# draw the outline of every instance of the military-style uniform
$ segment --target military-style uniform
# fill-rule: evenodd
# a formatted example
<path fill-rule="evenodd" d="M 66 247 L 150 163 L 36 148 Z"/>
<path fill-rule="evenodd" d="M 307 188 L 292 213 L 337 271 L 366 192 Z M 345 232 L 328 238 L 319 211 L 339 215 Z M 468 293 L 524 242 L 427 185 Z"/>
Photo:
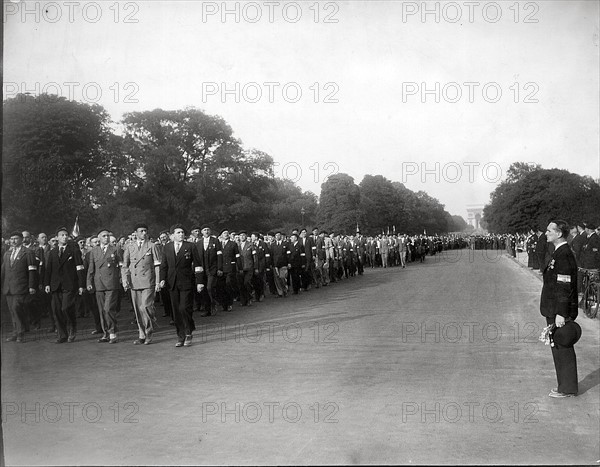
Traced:
<path fill-rule="evenodd" d="M 105 246 L 101 245 L 96 246 L 90 254 L 87 277 L 87 287 L 95 289 L 97 303 L 102 327 L 104 335 L 101 340 L 105 341 L 110 338 L 113 342 L 117 337 L 118 328 L 117 323 L 118 301 L 119 297 L 121 277 L 119 268 L 122 261 L 122 252 L 116 247 L 110 244 Z"/>
<path fill-rule="evenodd" d="M 121 278 L 124 288 L 131 290 L 132 303 L 138 327 L 140 344 L 142 340 L 150 344 L 156 321 L 155 305 L 156 283 L 160 273 L 161 256 L 159 247 L 155 243 L 145 240 L 131 242 L 124 247 L 121 268 Z"/>

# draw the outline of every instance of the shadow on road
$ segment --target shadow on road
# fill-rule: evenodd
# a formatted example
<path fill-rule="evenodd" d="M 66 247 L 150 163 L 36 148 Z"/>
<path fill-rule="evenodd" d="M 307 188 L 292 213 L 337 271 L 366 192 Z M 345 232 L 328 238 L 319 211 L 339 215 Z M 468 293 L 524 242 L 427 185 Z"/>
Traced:
<path fill-rule="evenodd" d="M 600 368 L 587 375 L 584 379 L 579 382 L 579 395 L 583 394 L 589 390 L 599 385 L 600 385 Z"/>

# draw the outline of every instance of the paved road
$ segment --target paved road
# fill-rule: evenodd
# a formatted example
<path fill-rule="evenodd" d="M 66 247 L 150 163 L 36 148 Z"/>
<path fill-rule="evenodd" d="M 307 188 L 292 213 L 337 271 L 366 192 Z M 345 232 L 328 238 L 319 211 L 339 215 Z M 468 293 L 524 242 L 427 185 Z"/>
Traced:
<path fill-rule="evenodd" d="M 123 342 L 116 345 L 100 344 L 85 336 L 73 344 L 53 345 L 46 336 L 22 345 L 2 343 L 2 387 L 4 444 L 6 464 L 295 464 L 328 463 L 545 464 L 572 463 L 597 464 L 599 453 L 600 387 L 599 322 L 580 317 L 584 335 L 577 347 L 581 396 L 560 401 L 546 396 L 556 383 L 550 350 L 536 339 L 545 323 L 537 310 L 541 283 L 537 277 L 509 257 L 447 251 L 445 259 L 429 256 L 425 264 L 412 264 L 406 269 L 368 270 L 366 274 L 330 287 L 281 300 L 272 298 L 254 307 L 202 319 L 192 347 L 176 349 L 174 331 L 166 323 L 152 346 L 133 346 L 134 329 L 121 333 Z"/>

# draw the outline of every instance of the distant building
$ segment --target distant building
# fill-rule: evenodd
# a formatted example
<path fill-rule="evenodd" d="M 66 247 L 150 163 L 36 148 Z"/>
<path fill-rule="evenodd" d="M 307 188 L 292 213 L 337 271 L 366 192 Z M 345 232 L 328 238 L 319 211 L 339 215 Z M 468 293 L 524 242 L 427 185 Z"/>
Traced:
<path fill-rule="evenodd" d="M 467 205 L 466 209 L 467 211 L 467 223 L 471 226 L 476 230 L 482 229 L 481 225 L 481 221 L 483 216 L 483 211 L 484 205 Z"/>

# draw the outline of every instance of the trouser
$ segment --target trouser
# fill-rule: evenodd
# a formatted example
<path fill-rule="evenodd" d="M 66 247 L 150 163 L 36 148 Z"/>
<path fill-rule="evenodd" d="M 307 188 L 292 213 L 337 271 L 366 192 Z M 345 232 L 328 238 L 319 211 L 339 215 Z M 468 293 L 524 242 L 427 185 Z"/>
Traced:
<path fill-rule="evenodd" d="M 249 304 L 251 299 L 252 293 L 252 282 L 253 270 L 243 270 L 238 275 L 238 284 L 240 296 L 240 301 L 243 306 Z"/>
<path fill-rule="evenodd" d="M 275 268 L 270 268 L 265 271 L 265 273 L 266 281 L 268 285 L 269 289 L 271 295 L 278 295 L 278 291 L 275 282 Z"/>
<path fill-rule="evenodd" d="M 324 274 L 323 270 L 324 260 L 320 259 L 317 258 L 315 267 L 314 268 L 314 273 L 316 288 L 318 288 L 322 285 L 325 285 L 324 278 Z"/>
<path fill-rule="evenodd" d="M 223 276 L 219 277 L 217 281 L 217 287 L 219 299 L 224 311 L 233 304 L 233 300 L 236 294 L 235 290 L 236 276 L 236 272 L 230 272 L 228 273 L 224 273 Z"/>
<path fill-rule="evenodd" d="M 12 322 L 12 335 L 15 337 L 23 337 L 26 327 L 25 325 L 28 318 L 25 305 L 27 296 L 26 294 L 12 295 L 5 295 Z"/>
<path fill-rule="evenodd" d="M 263 296 L 264 296 L 265 287 L 264 272 L 260 272 L 255 274 L 252 276 L 252 283 L 254 288 L 256 301 L 257 300 L 258 300 Z"/>
<path fill-rule="evenodd" d="M 301 274 L 301 288 L 307 290 L 311 283 L 311 276 L 312 274 L 310 269 L 310 265 L 307 265 L 306 267 L 302 269 Z"/>
<path fill-rule="evenodd" d="M 95 292 L 84 292 L 83 297 L 87 300 L 88 308 L 91 312 L 92 316 L 94 320 L 95 329 L 98 333 L 103 332 L 101 319 L 96 298 L 95 297 Z"/>
<path fill-rule="evenodd" d="M 287 295 L 288 291 L 287 279 L 288 277 L 288 268 L 285 266 L 274 269 L 274 280 L 276 288 L 276 291 L 279 296 L 283 296 Z"/>
<path fill-rule="evenodd" d="M 132 303 L 138 326 L 139 336 L 140 339 L 144 339 L 152 335 L 157 321 L 155 311 L 154 301 L 155 297 L 155 288 L 147 288 L 145 289 L 131 290 Z"/>
<path fill-rule="evenodd" d="M 330 276 L 330 265 L 328 260 L 323 261 L 322 270 L 322 277 L 323 285 L 327 285 L 329 284 L 331 279 Z"/>
<path fill-rule="evenodd" d="M 118 289 L 114 290 L 110 290 L 100 291 L 96 290 L 96 297 L 102 330 L 105 337 L 115 337 L 118 331 L 117 322 L 118 306 L 120 291 L 121 290 Z"/>
<path fill-rule="evenodd" d="M 65 339 L 70 336 L 75 337 L 77 325 L 76 319 L 75 298 L 78 293 L 74 291 L 60 290 L 52 293 L 52 307 L 56 322 L 59 339 Z"/>
<path fill-rule="evenodd" d="M 302 269 L 303 268 L 299 267 L 292 266 L 290 272 L 290 278 L 291 284 L 293 291 L 294 294 L 298 294 L 299 290 L 301 287 L 301 281 Z"/>
<path fill-rule="evenodd" d="M 204 289 L 198 294 L 199 298 L 200 307 L 208 312 L 212 310 L 217 304 L 217 275 L 206 274 L 204 277 Z"/>
<path fill-rule="evenodd" d="M 31 324 L 38 327 L 41 321 L 42 309 L 42 304 L 40 298 L 40 292 L 36 291 L 36 293 L 32 295 L 30 294 L 25 295 L 25 309 L 28 316 L 28 320 L 25 324 L 27 330 L 29 330 L 29 324 Z"/>
<path fill-rule="evenodd" d="M 400 255 L 400 262 L 401 266 L 405 267 L 405 260 L 406 252 L 404 249 L 402 252 L 401 250 L 399 257 Z"/>
<path fill-rule="evenodd" d="M 173 313 L 171 301 L 170 296 L 170 292 L 167 288 L 163 288 L 160 292 L 161 299 L 164 309 L 164 313 L 170 317 L 173 321 Z"/>
<path fill-rule="evenodd" d="M 574 346 L 568 347 L 561 346 L 554 341 L 554 347 L 551 348 L 558 384 L 558 392 L 569 394 L 578 394 L 578 380 L 576 356 Z M 554 323 L 554 318 L 546 318 L 548 324 Z"/>
<path fill-rule="evenodd" d="M 387 268 L 388 262 L 388 253 L 382 253 L 381 256 L 382 266 L 385 268 Z"/>
<path fill-rule="evenodd" d="M 173 316 L 179 341 L 183 342 L 186 336 L 192 335 L 192 333 L 195 329 L 195 324 L 192 316 L 193 310 L 193 291 L 191 290 L 170 289 L 170 296 L 173 312 Z"/>

